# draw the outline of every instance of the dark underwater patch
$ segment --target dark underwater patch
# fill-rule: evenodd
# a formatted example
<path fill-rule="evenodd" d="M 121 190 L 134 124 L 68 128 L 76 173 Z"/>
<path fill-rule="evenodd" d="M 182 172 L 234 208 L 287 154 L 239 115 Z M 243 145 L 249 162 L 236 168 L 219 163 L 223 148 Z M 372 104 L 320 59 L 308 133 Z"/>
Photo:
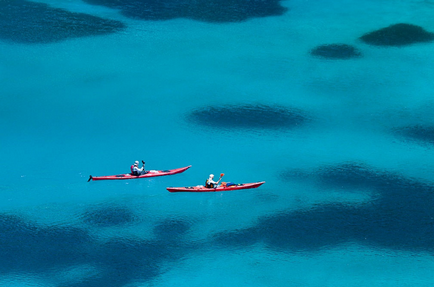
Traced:
<path fill-rule="evenodd" d="M 47 43 L 56 42 L 67 39 L 88 36 L 103 35 L 118 32 L 126 27 L 122 22 L 105 19 L 82 13 L 75 13 L 60 9 L 51 7 L 46 4 L 33 2 L 24 0 L 4 0 L 0 2 L 0 39 L 12 42 L 28 44 L 39 43 Z"/>
<path fill-rule="evenodd" d="M 156 238 L 160 238 L 164 240 L 174 240 L 185 234 L 190 228 L 190 224 L 184 221 L 177 219 L 168 219 L 163 221 L 159 224 L 154 227 L 154 233 L 156 237 Z"/>
<path fill-rule="evenodd" d="M 349 190 L 354 189 L 361 189 L 380 190 L 387 187 L 391 182 L 398 183 L 402 180 L 398 176 L 374 170 L 368 166 L 358 163 L 343 163 L 345 164 L 323 167 L 316 171 L 316 180 L 321 186 L 328 187 L 345 189 Z"/>
<path fill-rule="evenodd" d="M 416 126 L 412 126 L 404 127 L 399 129 L 395 129 L 395 134 L 399 136 L 408 140 L 412 140 L 421 143 L 434 144 L 434 127 L 432 126 L 426 126 L 414 125 Z"/>
<path fill-rule="evenodd" d="M 316 251 L 320 249 L 345 243 L 355 242 L 377 248 L 383 248 L 408 251 L 434 253 L 434 185 L 407 178 L 397 174 L 377 170 L 361 164 L 352 163 L 340 165 L 324 167 L 317 171 L 311 172 L 309 180 L 313 180 L 325 188 L 335 187 L 350 190 L 362 187 L 373 191 L 375 195 L 370 202 L 356 205 L 338 203 L 334 204 L 320 204 L 307 209 L 285 212 L 261 218 L 256 225 L 250 228 L 221 233 L 215 236 L 216 243 L 225 246 L 247 247 L 258 242 L 262 242 L 275 249 L 285 251 Z"/>
<path fill-rule="evenodd" d="M 123 239 L 114 239 L 98 247 L 98 251 L 95 255 L 95 263 L 105 267 L 103 276 L 99 278 L 94 278 L 88 286 L 125 286 L 127 283 L 139 280 L 147 281 L 161 274 L 160 266 L 161 262 L 169 259 L 169 251 L 170 247 L 165 246 L 155 241 L 143 241 Z"/>
<path fill-rule="evenodd" d="M 400 23 L 368 33 L 360 37 L 362 41 L 368 44 L 378 46 L 396 46 L 396 47 L 414 44 L 417 43 L 425 43 L 430 42 L 434 40 L 434 33 L 428 32 L 422 28 L 422 27 L 410 24 Z"/>
<path fill-rule="evenodd" d="M 375 170 L 366 165 L 355 162 L 348 162 L 342 164 L 322 167 L 315 170 L 306 171 L 290 169 L 282 172 L 280 176 L 282 180 L 289 181 L 300 180 L 313 182 L 322 187 L 327 188 L 336 188 L 348 190 L 358 189 L 368 189 L 372 191 L 386 191 L 391 184 L 404 186 L 408 181 L 396 174 L 388 173 L 383 171 Z"/>
<path fill-rule="evenodd" d="M 130 210 L 126 208 L 122 207 L 116 207 L 110 206 L 112 207 L 108 207 L 92 209 L 84 213 L 83 218 L 84 222 L 93 225 L 100 227 L 105 227 L 120 226 L 132 223 L 136 221 L 136 217 L 134 213 Z"/>
<path fill-rule="evenodd" d="M 238 22 L 253 18 L 272 16 L 278 16 L 283 14 L 288 10 L 280 4 L 280 0 L 198 0 L 194 1 L 182 0 L 126 0 L 122 1 L 116 0 L 85 0 L 88 4 L 101 5 L 113 8 L 120 9 L 125 16 L 137 19 L 150 20 L 158 21 L 159 20 L 167 20 L 179 18 L 187 18 L 200 21 L 209 22 Z"/>
<path fill-rule="evenodd" d="M 311 50 L 310 54 L 314 56 L 330 59 L 345 59 L 358 58 L 362 56 L 361 52 L 355 47 L 345 44 L 327 44 L 325 45 L 321 45 Z"/>
<path fill-rule="evenodd" d="M 72 227 L 42 226 L 31 223 L 24 220 L 17 216 L 4 214 L 0 214 L 0 273 L 21 272 L 44 272 L 56 266 L 61 267 L 83 263 L 88 260 L 86 252 L 91 242 L 91 238 L 85 230 Z"/>
<path fill-rule="evenodd" d="M 303 115 L 303 113 L 297 110 L 278 106 L 256 105 L 242 105 L 238 106 L 234 105 L 226 105 L 228 106 L 212 107 L 207 107 L 193 111 L 187 116 L 188 120 L 194 123 L 215 128 L 236 129 L 289 129 L 301 125 L 307 121 L 307 117 Z"/>
<path fill-rule="evenodd" d="M 86 229 L 72 227 L 40 225 L 23 219 L 16 215 L 0 214 L 0 274 L 23 273 L 31 273 L 40 274 L 47 278 L 52 277 L 53 273 L 61 272 L 66 268 L 82 265 L 94 266 L 98 273 L 90 277 L 79 280 L 74 279 L 73 282 L 62 282 L 62 286 L 69 287 L 122 287 L 134 282 L 147 282 L 164 272 L 161 267 L 169 262 L 180 259 L 193 250 L 197 250 L 197 246 L 192 245 L 177 237 L 168 244 L 167 238 L 157 238 L 150 240 L 146 240 L 122 238 L 113 238 L 104 243 L 89 235 Z M 162 230 L 162 235 L 167 234 L 167 230 L 175 230 L 174 235 L 184 234 L 186 227 L 185 223 L 166 219 L 155 228 Z"/>

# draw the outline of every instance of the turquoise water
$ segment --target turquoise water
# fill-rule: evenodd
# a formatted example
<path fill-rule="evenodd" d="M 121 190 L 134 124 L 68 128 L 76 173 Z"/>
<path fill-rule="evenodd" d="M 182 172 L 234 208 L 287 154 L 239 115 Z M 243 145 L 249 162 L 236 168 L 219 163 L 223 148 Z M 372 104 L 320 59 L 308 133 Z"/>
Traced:
<path fill-rule="evenodd" d="M 110 1 L 85 1 L 49 0 L 36 2 L 7 0 L 0 3 L 0 39 L 0 126 L 2 155 L 0 193 L 0 284 L 4 286 L 433 286 L 434 186 L 432 179 L 434 133 L 432 115 L 433 42 L 377 47 L 360 41 L 361 35 L 398 23 L 413 24 L 433 33 L 434 2 L 418 0 L 388 1 L 250 1 L 202 2 L 196 6 L 166 0 L 167 8 L 142 6 L 147 2 L 124 1 L 125 7 L 113 5 Z M 242 182 L 267 181 L 258 189 L 219 193 L 168 193 L 165 187 L 202 184 L 210 173 L 225 173 L 223 181 Z M 89 176 L 127 173 L 132 162 L 144 159 L 148 169 L 167 169 L 193 165 L 187 172 L 173 176 L 141 180 L 86 182 Z M 308 52 L 319 45 L 344 43 L 357 48 L 363 57 L 344 59 L 314 57 Z M 212 106 L 223 117 L 207 117 Z M 133 14 L 144 9 L 151 14 Z M 276 120 L 281 112 L 283 123 Z M 13 2 L 17 9 L 8 8 Z"/>

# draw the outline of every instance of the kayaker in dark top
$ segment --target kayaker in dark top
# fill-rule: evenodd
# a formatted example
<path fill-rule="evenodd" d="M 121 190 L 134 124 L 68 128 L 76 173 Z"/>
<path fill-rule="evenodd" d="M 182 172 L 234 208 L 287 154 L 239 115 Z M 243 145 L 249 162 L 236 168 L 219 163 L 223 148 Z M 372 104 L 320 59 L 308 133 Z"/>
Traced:
<path fill-rule="evenodd" d="M 222 177 L 220 177 L 220 179 L 216 182 L 213 180 L 214 176 L 213 174 L 210 174 L 209 178 L 206 180 L 205 187 L 208 188 L 214 188 L 218 187 L 218 185 Z"/>
<path fill-rule="evenodd" d="M 145 170 L 145 163 L 146 162 L 142 161 L 143 165 L 142 168 L 140 168 L 138 167 L 139 163 L 139 161 L 135 161 L 135 162 L 131 167 L 131 171 L 132 175 L 138 176 L 144 174 L 148 173 Z"/>

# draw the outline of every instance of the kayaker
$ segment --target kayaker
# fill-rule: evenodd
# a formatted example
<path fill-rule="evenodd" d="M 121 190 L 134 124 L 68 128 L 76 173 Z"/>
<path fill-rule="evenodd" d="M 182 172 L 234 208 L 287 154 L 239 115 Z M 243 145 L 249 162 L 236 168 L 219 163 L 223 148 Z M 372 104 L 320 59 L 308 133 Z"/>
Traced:
<path fill-rule="evenodd" d="M 131 169 L 132 175 L 140 176 L 138 175 L 146 174 L 147 172 L 145 170 L 145 163 L 146 162 L 142 161 L 143 165 L 142 168 L 140 168 L 138 167 L 139 163 L 139 161 L 135 161 L 133 165 L 132 164 Z"/>
<path fill-rule="evenodd" d="M 214 176 L 213 174 L 210 174 L 208 179 L 206 180 L 205 187 L 208 188 L 214 188 L 218 187 L 218 185 L 222 177 L 220 177 L 220 179 L 216 182 L 213 180 Z"/>

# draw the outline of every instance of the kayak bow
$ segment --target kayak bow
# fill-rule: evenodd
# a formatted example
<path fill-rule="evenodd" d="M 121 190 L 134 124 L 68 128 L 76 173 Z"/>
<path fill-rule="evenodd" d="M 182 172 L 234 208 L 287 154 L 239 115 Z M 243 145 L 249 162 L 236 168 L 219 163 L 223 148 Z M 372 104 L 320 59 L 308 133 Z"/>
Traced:
<path fill-rule="evenodd" d="M 107 176 L 90 176 L 88 182 L 91 180 L 121 180 L 132 179 L 145 178 L 170 175 L 181 173 L 185 171 L 192 166 L 190 165 L 186 167 L 169 170 L 151 170 L 146 172 L 148 173 L 137 176 L 130 173 L 126 174 L 122 174 Z"/>
<path fill-rule="evenodd" d="M 236 190 L 247 189 L 256 188 L 260 186 L 266 182 L 264 181 L 261 182 L 249 183 L 242 184 L 238 184 L 226 186 L 220 186 L 216 188 L 207 188 L 201 185 L 188 187 L 169 187 L 166 189 L 170 192 L 217 192 L 231 190 Z"/>

